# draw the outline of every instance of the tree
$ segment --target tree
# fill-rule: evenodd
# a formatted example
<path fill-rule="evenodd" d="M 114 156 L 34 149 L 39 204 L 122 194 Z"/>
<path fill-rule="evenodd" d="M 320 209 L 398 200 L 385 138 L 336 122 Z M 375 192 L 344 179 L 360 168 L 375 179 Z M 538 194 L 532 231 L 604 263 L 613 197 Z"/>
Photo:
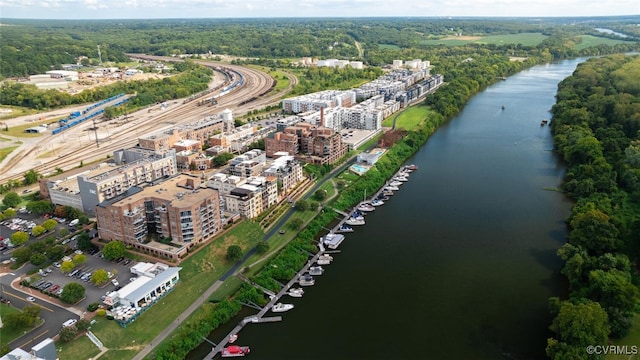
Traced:
<path fill-rule="evenodd" d="M 233 154 L 224 152 L 226 153 L 221 153 L 215 156 L 213 160 L 214 165 L 220 167 L 218 166 L 222 166 L 226 165 L 229 160 L 233 158 Z"/>
<path fill-rule="evenodd" d="M 295 202 L 295 208 L 301 211 L 305 211 L 309 209 L 309 204 L 306 200 L 302 199 Z"/>
<path fill-rule="evenodd" d="M 23 174 L 24 179 L 23 182 L 24 185 L 30 185 L 34 184 L 38 182 L 38 180 L 41 176 L 38 172 L 32 169 Z"/>
<path fill-rule="evenodd" d="M 242 250 L 240 246 L 236 245 L 232 245 L 228 247 L 226 257 L 227 260 L 232 262 L 236 262 L 242 258 Z"/>
<path fill-rule="evenodd" d="M 585 348 L 590 345 L 606 344 L 610 330 L 606 313 L 598 303 L 584 300 L 584 302 L 576 304 L 569 301 L 562 302 L 559 306 L 559 311 L 550 328 L 556 335 L 555 338 L 548 339 L 546 351 L 547 355 L 552 359 L 581 359 L 588 358 L 585 352 Z M 576 357 L 577 354 L 581 355 Z"/>
<path fill-rule="evenodd" d="M 298 230 L 304 224 L 304 220 L 300 218 L 294 218 L 289 221 L 289 227 L 293 230 Z"/>
<path fill-rule="evenodd" d="M 64 328 L 63 326 L 59 334 L 61 342 L 68 342 L 74 339 L 77 334 L 78 330 L 75 326 L 65 326 Z"/>
<path fill-rule="evenodd" d="M 60 270 L 63 274 L 65 274 L 71 271 L 75 266 L 75 265 L 73 261 L 63 261 L 61 265 Z"/>
<path fill-rule="evenodd" d="M 570 223 L 572 228 L 569 236 L 569 240 L 572 244 L 581 246 L 594 254 L 600 255 L 606 252 L 615 251 L 618 246 L 618 231 L 614 224 L 611 223 L 609 216 L 596 208 L 574 215 Z"/>
<path fill-rule="evenodd" d="M 77 265 L 82 264 L 84 264 L 86 261 L 86 255 L 82 254 L 76 254 L 73 258 L 73 263 Z"/>
<path fill-rule="evenodd" d="M 64 246 L 60 245 L 56 245 L 49 248 L 46 253 L 47 257 L 52 261 L 57 261 L 63 258 L 64 256 Z"/>
<path fill-rule="evenodd" d="M 269 249 L 269 244 L 265 241 L 260 241 L 256 246 L 256 250 L 259 254 L 263 254 L 267 252 Z"/>
<path fill-rule="evenodd" d="M 126 249 L 123 243 L 119 241 L 112 241 L 104 246 L 103 251 L 104 258 L 108 260 L 114 260 L 122 257 L 126 255 Z"/>
<path fill-rule="evenodd" d="M 37 237 L 43 234 L 47 231 L 43 226 L 39 225 L 38 225 L 34 227 L 33 227 L 31 232 L 33 236 Z"/>
<path fill-rule="evenodd" d="M 85 288 L 81 285 L 77 283 L 73 282 L 64 286 L 62 294 L 60 298 L 63 302 L 70 304 L 74 304 L 85 296 Z"/>
<path fill-rule="evenodd" d="M 69 230 L 65 228 L 61 228 L 58 230 L 58 234 L 60 237 L 64 237 L 68 235 L 69 234 Z"/>
<path fill-rule="evenodd" d="M 19 263 L 23 263 L 29 260 L 32 254 L 32 252 L 29 248 L 25 247 L 21 248 L 19 248 L 14 250 L 12 254 L 13 257 L 15 257 L 17 262 Z"/>
<path fill-rule="evenodd" d="M 44 254 L 40 253 L 36 253 L 32 255 L 29 260 L 32 265 L 38 266 L 43 264 L 47 261 L 47 257 Z"/>
<path fill-rule="evenodd" d="M 91 277 L 91 282 L 94 284 L 99 286 L 105 283 L 109 280 L 108 276 L 108 272 L 104 269 L 99 269 L 95 271 L 94 271 Z"/>
<path fill-rule="evenodd" d="M 55 229 L 58 223 L 56 220 L 52 219 L 47 219 L 49 220 L 44 221 L 42 225 L 46 230 L 47 231 L 51 231 Z"/>
<path fill-rule="evenodd" d="M 22 199 L 17 193 L 13 192 L 8 192 L 4 197 L 2 201 L 4 206 L 9 208 L 13 208 L 19 205 L 22 201 Z"/>
<path fill-rule="evenodd" d="M 88 251 L 96 247 L 91 241 L 90 235 L 85 232 L 83 232 L 78 236 L 77 241 L 77 248 L 80 250 L 84 251 Z"/>
<path fill-rule="evenodd" d="M 321 202 L 322 201 L 326 199 L 327 195 L 327 191 L 323 189 L 318 189 L 314 194 L 313 198 L 316 200 Z"/>
<path fill-rule="evenodd" d="M 29 240 L 29 234 L 23 231 L 18 231 L 16 232 L 10 236 L 10 242 L 16 246 L 17 246 L 21 245 L 25 243 Z"/>
<path fill-rule="evenodd" d="M 30 211 L 35 214 L 41 215 L 43 214 L 52 212 L 54 208 L 54 205 L 49 201 L 43 200 L 39 200 L 37 201 L 33 201 L 29 202 L 26 206 L 26 209 Z M 56 221 L 52 219 L 48 220 L 46 221 Z"/>

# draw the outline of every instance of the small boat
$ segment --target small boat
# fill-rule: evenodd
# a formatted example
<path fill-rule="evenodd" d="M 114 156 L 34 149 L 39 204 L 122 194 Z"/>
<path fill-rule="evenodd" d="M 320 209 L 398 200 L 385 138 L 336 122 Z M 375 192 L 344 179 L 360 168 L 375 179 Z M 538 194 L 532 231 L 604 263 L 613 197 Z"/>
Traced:
<path fill-rule="evenodd" d="M 380 194 L 377 198 L 377 200 L 384 201 L 388 201 L 390 198 L 389 197 L 384 195 L 385 194 Z"/>
<path fill-rule="evenodd" d="M 322 238 L 322 241 L 328 248 L 333 249 L 337 249 L 337 248 L 345 238 L 343 234 L 337 234 L 330 232 Z M 364 223 L 364 220 L 361 221 Z"/>
<path fill-rule="evenodd" d="M 414 171 L 418 169 L 418 168 L 415 164 L 412 164 L 405 166 L 405 170 L 407 170 Z"/>
<path fill-rule="evenodd" d="M 389 186 L 393 186 L 397 187 L 402 185 L 403 183 L 399 181 L 393 181 L 389 183 Z"/>
<path fill-rule="evenodd" d="M 379 206 L 384 205 L 384 201 L 378 199 L 374 199 L 371 203 L 372 206 Z"/>
<path fill-rule="evenodd" d="M 311 266 L 309 269 L 309 273 L 310 275 L 315 276 L 322 275 L 324 271 L 324 269 L 320 266 Z"/>
<path fill-rule="evenodd" d="M 505 105 L 502 105 L 501 108 L 503 110 L 505 110 L 506 106 L 505 108 Z"/>
<path fill-rule="evenodd" d="M 288 292 L 287 294 L 292 297 L 296 297 L 299 298 L 303 296 L 304 292 L 305 291 L 301 288 L 291 288 Z"/>
<path fill-rule="evenodd" d="M 386 187 L 385 186 L 384 190 L 393 191 L 397 191 L 400 189 L 396 186 L 392 186 L 390 185 Z"/>
<path fill-rule="evenodd" d="M 329 254 L 324 254 L 320 255 L 318 259 L 320 260 L 324 260 L 333 261 L 333 257 Z"/>
<path fill-rule="evenodd" d="M 294 306 L 293 304 L 289 304 L 277 303 L 271 309 L 272 312 L 285 312 L 290 310 L 294 308 Z"/>
<path fill-rule="evenodd" d="M 336 232 L 343 233 L 347 233 L 355 231 L 349 226 L 345 224 L 344 224 L 340 226 Z"/>
<path fill-rule="evenodd" d="M 363 212 L 368 212 L 373 211 L 376 209 L 369 203 L 363 203 L 358 206 L 357 210 Z"/>
<path fill-rule="evenodd" d="M 315 280 L 311 275 L 307 274 L 305 274 L 300 277 L 298 281 L 301 286 L 311 286 L 315 284 Z"/>
<path fill-rule="evenodd" d="M 317 262 L 318 265 L 329 265 L 331 262 L 331 260 L 325 259 L 321 259 L 323 258 L 317 260 Z"/>
<path fill-rule="evenodd" d="M 547 124 L 548 122 L 548 120 L 546 119 L 544 119 L 542 120 L 540 125 L 543 126 Z"/>
<path fill-rule="evenodd" d="M 392 196 L 394 194 L 393 191 L 389 190 L 383 190 L 382 195 L 387 196 Z"/>
<path fill-rule="evenodd" d="M 230 335 L 228 342 L 230 343 L 234 343 L 238 338 L 238 335 L 237 334 L 234 334 Z"/>
<path fill-rule="evenodd" d="M 365 223 L 364 219 L 358 219 L 352 217 L 345 221 L 346 224 L 351 226 L 360 225 L 365 225 Z"/>
<path fill-rule="evenodd" d="M 247 346 L 241 346 L 231 345 L 233 346 L 229 346 L 222 349 L 221 354 L 222 357 L 242 357 L 249 353 L 251 349 Z"/>
<path fill-rule="evenodd" d="M 394 181 L 405 182 L 409 181 L 408 180 L 408 178 L 404 176 L 397 176 L 393 178 Z"/>

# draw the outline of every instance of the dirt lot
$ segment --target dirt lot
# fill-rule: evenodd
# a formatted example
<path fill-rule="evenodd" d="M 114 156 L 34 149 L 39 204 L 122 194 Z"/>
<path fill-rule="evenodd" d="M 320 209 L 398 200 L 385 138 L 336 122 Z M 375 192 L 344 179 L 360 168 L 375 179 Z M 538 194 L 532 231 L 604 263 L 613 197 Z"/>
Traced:
<path fill-rule="evenodd" d="M 133 81 L 155 79 L 161 79 L 170 76 L 170 75 L 154 73 L 145 73 L 129 76 L 125 76 L 124 73 L 120 73 L 110 74 L 112 75 L 99 78 L 94 78 L 86 76 L 89 73 L 79 73 L 79 80 L 69 83 L 68 89 L 62 89 L 60 90 L 72 94 L 76 94 L 82 91 L 93 88 L 112 84 L 121 81 Z"/>

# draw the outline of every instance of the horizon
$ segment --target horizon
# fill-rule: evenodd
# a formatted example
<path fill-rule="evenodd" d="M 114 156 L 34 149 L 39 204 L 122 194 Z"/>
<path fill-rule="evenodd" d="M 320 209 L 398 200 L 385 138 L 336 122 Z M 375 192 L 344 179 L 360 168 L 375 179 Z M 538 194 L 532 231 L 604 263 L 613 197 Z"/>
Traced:
<path fill-rule="evenodd" d="M 460 0 L 453 2 L 446 0 L 417 1 L 406 6 L 398 6 L 385 0 L 299 0 L 295 3 L 291 0 L 272 0 L 268 2 L 257 0 L 129 0 L 121 1 L 103 0 L 0 0 L 0 19 L 31 20 L 111 20 L 218 19 L 337 18 L 519 18 L 586 18 L 636 16 L 640 15 L 640 3 L 634 0 L 623 0 L 616 2 L 614 7 L 611 3 L 595 0 L 542 0 L 532 3 L 527 0 Z"/>

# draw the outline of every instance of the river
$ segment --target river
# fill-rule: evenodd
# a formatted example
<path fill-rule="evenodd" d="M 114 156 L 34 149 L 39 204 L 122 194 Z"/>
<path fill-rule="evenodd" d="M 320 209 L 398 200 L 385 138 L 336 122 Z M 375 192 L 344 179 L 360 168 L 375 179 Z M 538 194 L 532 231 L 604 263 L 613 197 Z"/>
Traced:
<path fill-rule="evenodd" d="M 348 234 L 333 262 L 300 299 L 286 298 L 282 300 L 295 304 L 295 309 L 283 314 L 284 322 L 248 325 L 240 333 L 238 344 L 251 346 L 251 359 L 543 359 L 551 319 L 547 307 L 549 296 L 564 296 L 568 285 L 560 273 L 562 263 L 555 253 L 564 242 L 567 231 L 564 221 L 570 213 L 571 203 L 562 193 L 550 190 L 560 186 L 566 168 L 552 150 L 553 145 L 549 127 L 540 125 L 542 119 L 549 119 L 558 82 L 568 76 L 584 58 L 533 67 L 496 84 L 476 95 L 458 116 L 440 128 L 410 161 L 420 167 L 387 203 L 366 217 L 367 224 Z M 212 348 L 206 343 L 190 355 L 190 359 L 200 359 Z M 216 343 L 223 334 L 214 333 L 209 337 Z"/>

